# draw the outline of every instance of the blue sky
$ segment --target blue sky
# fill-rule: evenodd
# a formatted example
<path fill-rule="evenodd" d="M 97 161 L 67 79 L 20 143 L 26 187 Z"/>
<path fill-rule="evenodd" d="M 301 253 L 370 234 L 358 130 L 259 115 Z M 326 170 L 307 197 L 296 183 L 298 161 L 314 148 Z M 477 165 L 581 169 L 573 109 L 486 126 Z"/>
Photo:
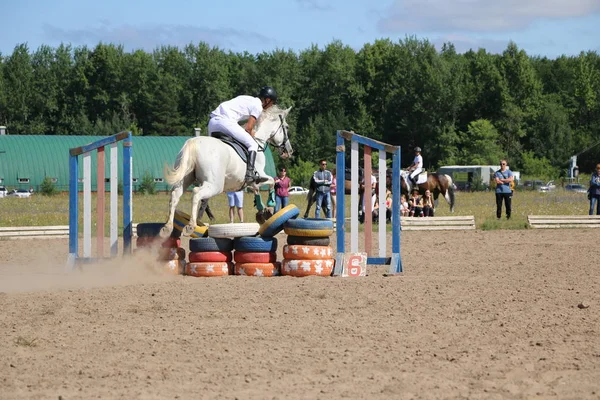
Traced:
<path fill-rule="evenodd" d="M 439 47 L 445 41 L 453 42 L 460 52 L 481 47 L 493 52 L 502 52 L 510 39 L 531 55 L 541 55 L 553 58 L 562 54 L 575 55 L 582 51 L 592 50 L 600 52 L 600 0 L 394 0 L 378 1 L 356 0 L 221 0 L 217 1 L 189 0 L 119 0 L 0 0 L 0 52 L 9 55 L 17 44 L 26 42 L 33 51 L 43 44 L 55 46 L 61 43 L 93 46 L 99 42 L 123 44 L 127 50 L 140 49 L 151 50 L 163 44 L 180 46 L 201 41 L 236 52 L 260 53 L 278 48 L 300 51 L 314 44 L 322 48 L 337 39 L 357 49 L 380 38 L 389 38 L 396 41 L 410 35 L 428 39 Z"/>

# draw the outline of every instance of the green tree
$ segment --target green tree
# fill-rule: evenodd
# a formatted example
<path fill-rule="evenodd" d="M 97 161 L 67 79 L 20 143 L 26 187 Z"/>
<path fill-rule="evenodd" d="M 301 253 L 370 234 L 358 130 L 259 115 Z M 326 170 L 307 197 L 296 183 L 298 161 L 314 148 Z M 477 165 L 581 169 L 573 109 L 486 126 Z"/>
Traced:
<path fill-rule="evenodd" d="M 478 120 L 470 123 L 466 132 L 461 133 L 460 138 L 462 145 L 462 150 L 460 158 L 461 164 L 472 165 L 483 165 L 496 164 L 498 160 L 505 157 L 503 152 L 499 144 L 500 135 L 492 123 L 486 120 Z"/>

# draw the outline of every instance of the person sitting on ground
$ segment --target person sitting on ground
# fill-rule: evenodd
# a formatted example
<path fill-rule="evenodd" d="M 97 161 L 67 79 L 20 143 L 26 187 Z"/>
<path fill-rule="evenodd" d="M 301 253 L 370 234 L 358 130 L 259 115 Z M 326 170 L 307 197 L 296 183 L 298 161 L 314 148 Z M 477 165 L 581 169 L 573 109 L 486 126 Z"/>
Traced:
<path fill-rule="evenodd" d="M 271 87 L 265 85 L 260 91 L 257 97 L 242 95 L 221 103 L 216 109 L 211 112 L 208 127 L 209 136 L 216 132 L 228 134 L 245 145 L 248 150 L 247 168 L 245 176 L 245 181 L 246 185 L 263 183 L 267 178 L 259 176 L 256 172 L 254 167 L 259 144 L 254 139 L 254 134 L 253 129 L 262 112 L 277 103 L 277 92 Z M 243 121 L 247 121 L 244 129 L 239 123 Z"/>
<path fill-rule="evenodd" d="M 423 201 L 423 213 L 425 217 L 433 217 L 434 215 L 434 204 L 433 197 L 429 189 L 427 189 L 424 196 Z"/>
<path fill-rule="evenodd" d="M 419 194 L 419 190 L 415 188 L 416 189 L 413 189 L 411 198 L 412 202 L 412 207 L 411 207 L 409 216 L 419 217 L 423 217 L 423 200 L 421 196 Z"/>
<path fill-rule="evenodd" d="M 400 205 L 401 216 L 405 217 L 410 215 L 409 214 L 410 210 L 409 205 L 407 201 L 406 196 L 407 195 L 403 194 L 401 196 L 401 207 Z"/>

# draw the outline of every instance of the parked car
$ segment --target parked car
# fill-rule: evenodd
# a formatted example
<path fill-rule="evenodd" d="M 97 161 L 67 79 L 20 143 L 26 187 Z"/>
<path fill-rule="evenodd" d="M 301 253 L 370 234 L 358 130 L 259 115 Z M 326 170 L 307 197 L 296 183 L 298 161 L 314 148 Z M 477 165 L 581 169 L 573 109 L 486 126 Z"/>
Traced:
<path fill-rule="evenodd" d="M 306 195 L 309 191 L 309 189 L 304 188 L 300 186 L 291 186 L 288 191 L 289 195 Z"/>
<path fill-rule="evenodd" d="M 579 193 L 587 193 L 587 188 L 581 184 L 568 184 L 564 187 L 566 191 L 569 191 Z"/>
<path fill-rule="evenodd" d="M 28 198 L 31 196 L 31 192 L 28 191 L 23 189 L 15 189 L 10 192 L 9 192 L 7 196 L 9 197 Z"/>
<path fill-rule="evenodd" d="M 523 186 L 524 188 L 532 190 L 544 186 L 544 182 L 540 180 L 525 180 Z"/>
<path fill-rule="evenodd" d="M 540 187 L 539 190 L 541 192 L 548 192 L 554 190 L 556 187 L 554 181 L 550 181 L 545 185 Z"/>
<path fill-rule="evenodd" d="M 0 198 L 6 197 L 8 193 L 8 191 L 5 186 L 0 186 Z"/>

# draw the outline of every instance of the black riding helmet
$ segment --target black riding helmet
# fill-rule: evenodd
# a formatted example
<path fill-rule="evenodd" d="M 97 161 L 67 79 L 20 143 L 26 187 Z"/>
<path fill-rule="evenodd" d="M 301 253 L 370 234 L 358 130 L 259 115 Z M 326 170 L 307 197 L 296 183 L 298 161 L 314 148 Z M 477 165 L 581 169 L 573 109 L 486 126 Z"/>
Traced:
<path fill-rule="evenodd" d="M 260 91 L 258 97 L 262 99 L 267 99 L 267 98 L 271 99 L 274 103 L 276 103 L 278 98 L 277 94 L 274 88 L 269 86 L 265 86 L 260 89 Z"/>

